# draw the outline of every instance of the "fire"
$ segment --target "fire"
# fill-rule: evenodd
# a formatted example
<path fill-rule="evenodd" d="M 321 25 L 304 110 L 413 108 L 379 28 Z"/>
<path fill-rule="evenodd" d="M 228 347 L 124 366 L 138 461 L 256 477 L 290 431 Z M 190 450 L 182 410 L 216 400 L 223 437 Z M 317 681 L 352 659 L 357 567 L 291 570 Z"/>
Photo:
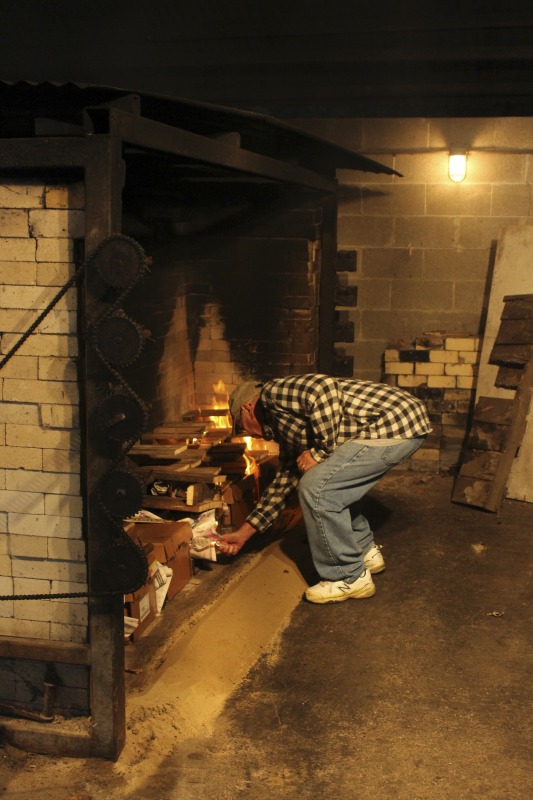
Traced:
<path fill-rule="evenodd" d="M 245 476 L 251 475 L 253 474 L 258 481 L 259 479 L 259 467 L 255 459 L 245 453 L 243 455 L 246 463 L 246 467 Z"/>
<path fill-rule="evenodd" d="M 212 398 L 212 409 L 221 409 L 228 410 L 228 405 L 229 395 L 222 380 L 218 380 L 212 387 L 214 394 Z M 232 422 L 231 417 L 228 413 L 221 415 L 211 415 L 209 418 L 215 428 L 232 428 Z"/>
<path fill-rule="evenodd" d="M 228 412 L 228 407 L 229 395 L 223 381 L 219 379 L 212 387 L 214 393 L 212 399 L 212 409 L 216 409 L 221 408 Z M 248 455 L 246 451 L 252 449 L 253 438 L 249 436 L 244 437 L 239 437 L 239 440 L 244 442 L 246 446 L 243 456 L 246 464 L 245 476 L 254 475 L 257 481 L 259 478 L 259 469 L 256 461 L 252 456 Z M 220 415 L 209 415 L 210 422 L 214 428 L 232 428 L 232 419 L 230 413 Z"/>

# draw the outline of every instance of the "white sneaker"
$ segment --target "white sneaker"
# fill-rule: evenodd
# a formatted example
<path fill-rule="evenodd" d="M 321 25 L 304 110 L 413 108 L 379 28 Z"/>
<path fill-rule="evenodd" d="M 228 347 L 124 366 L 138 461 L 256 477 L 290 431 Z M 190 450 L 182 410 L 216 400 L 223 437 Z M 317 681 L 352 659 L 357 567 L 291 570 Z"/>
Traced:
<path fill-rule="evenodd" d="M 350 598 L 359 599 L 370 597 L 375 594 L 376 589 L 369 571 L 365 570 L 361 576 L 352 583 L 349 583 L 344 580 L 334 582 L 330 581 L 321 581 L 317 584 L 308 588 L 305 593 L 305 596 L 308 601 L 315 603 L 320 603 L 341 602 Z"/>
<path fill-rule="evenodd" d="M 384 571 L 385 567 L 385 562 L 380 549 L 377 545 L 373 545 L 364 555 L 364 566 L 370 573 L 375 574 Z"/>

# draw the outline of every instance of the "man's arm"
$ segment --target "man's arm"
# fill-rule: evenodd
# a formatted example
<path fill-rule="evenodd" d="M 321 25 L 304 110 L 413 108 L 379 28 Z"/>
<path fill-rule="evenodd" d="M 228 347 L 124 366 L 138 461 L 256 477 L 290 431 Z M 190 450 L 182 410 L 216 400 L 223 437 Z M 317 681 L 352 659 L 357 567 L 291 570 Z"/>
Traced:
<path fill-rule="evenodd" d="M 256 530 L 263 531 L 269 527 L 276 521 L 283 510 L 286 506 L 289 496 L 297 486 L 299 478 L 296 470 L 294 466 L 291 467 L 281 464 L 272 481 L 266 488 L 260 498 L 253 511 L 248 515 L 247 520 Z"/>
<path fill-rule="evenodd" d="M 223 534 L 219 546 L 220 552 L 234 556 L 257 531 L 263 531 L 275 522 L 286 505 L 289 496 L 298 484 L 298 476 L 293 467 L 282 463 L 273 480 L 266 488 L 254 509 L 240 528 L 231 533 Z"/>
<path fill-rule="evenodd" d="M 245 521 L 237 530 L 230 533 L 224 534 L 217 541 L 217 545 L 220 552 L 229 555 L 236 555 L 242 548 L 247 541 L 256 533 L 256 529 L 247 522 Z"/>

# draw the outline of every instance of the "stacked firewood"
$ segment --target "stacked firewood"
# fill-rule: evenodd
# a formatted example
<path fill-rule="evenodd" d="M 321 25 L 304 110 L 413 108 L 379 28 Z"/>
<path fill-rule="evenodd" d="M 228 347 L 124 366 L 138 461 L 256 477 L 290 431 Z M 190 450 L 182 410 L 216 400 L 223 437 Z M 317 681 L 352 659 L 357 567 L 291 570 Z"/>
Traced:
<path fill-rule="evenodd" d="M 245 477 L 249 462 L 245 455 L 246 445 L 242 442 L 229 442 L 230 428 L 213 427 L 210 419 L 210 415 L 188 415 L 181 420 L 168 422 L 143 435 L 128 453 L 129 465 L 138 475 L 147 487 L 143 506 L 154 511 L 180 512 L 184 514 L 199 513 L 212 509 L 220 509 L 224 506 L 223 492 L 232 483 Z"/>

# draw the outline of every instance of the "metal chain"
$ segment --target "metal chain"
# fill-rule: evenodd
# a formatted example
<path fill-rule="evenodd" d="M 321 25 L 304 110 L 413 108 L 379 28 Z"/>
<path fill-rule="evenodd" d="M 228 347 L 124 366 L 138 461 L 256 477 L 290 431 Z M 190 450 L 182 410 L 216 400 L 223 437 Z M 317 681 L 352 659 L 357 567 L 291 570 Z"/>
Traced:
<path fill-rule="evenodd" d="M 28 329 L 8 352 L 0 362 L 0 370 L 4 366 L 25 342 L 57 304 L 59 301 L 76 282 L 85 271 L 89 261 L 94 257 L 94 253 L 90 258 L 79 267 L 74 274 L 50 302 Z"/>
<path fill-rule="evenodd" d="M 42 594 L 14 595 L 4 595 L 0 596 L 0 601 L 42 600 L 61 599 L 77 598 L 92 597 L 117 594 L 122 592 L 103 592 L 93 593 L 86 591 L 87 592 L 64 593 Z"/>
<path fill-rule="evenodd" d="M 104 356 L 98 344 L 98 328 L 103 322 L 111 317 L 119 310 L 124 318 L 130 319 L 122 310 L 123 301 L 144 276 L 140 271 L 136 278 L 116 298 L 93 325 L 92 334 L 92 343 L 97 356 L 106 369 L 113 375 L 115 379 L 143 411 L 143 428 L 147 418 L 146 407 L 143 401 L 118 370 L 114 368 Z M 100 480 L 100 487 L 98 491 L 98 498 L 101 506 L 110 523 L 115 527 L 121 540 L 125 535 L 122 520 L 115 517 L 103 501 L 101 494 L 101 488 L 106 476 L 113 472 L 123 461 L 125 456 L 137 439 L 133 437 L 122 443 L 122 450 L 112 462 Z M 124 472 L 138 480 L 136 476 L 128 470 L 123 468 Z M 118 546 L 116 540 L 111 546 Z"/>

